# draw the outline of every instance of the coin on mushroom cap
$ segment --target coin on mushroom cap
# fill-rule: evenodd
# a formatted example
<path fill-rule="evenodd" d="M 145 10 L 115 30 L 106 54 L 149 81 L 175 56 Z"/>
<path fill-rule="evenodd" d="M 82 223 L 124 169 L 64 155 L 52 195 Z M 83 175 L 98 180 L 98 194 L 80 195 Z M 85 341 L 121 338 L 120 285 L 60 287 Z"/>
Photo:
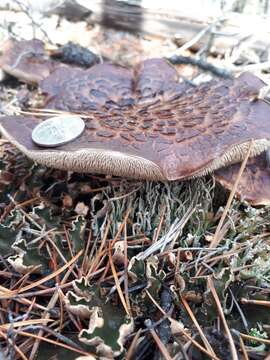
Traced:
<path fill-rule="evenodd" d="M 74 140 L 81 135 L 85 128 L 85 124 L 83 120 L 79 116 L 71 115 L 62 115 L 50 118 L 40 123 L 33 129 L 32 134 L 32 139 L 34 143 L 40 146 L 45 147 L 55 147 L 60 146 Z"/>

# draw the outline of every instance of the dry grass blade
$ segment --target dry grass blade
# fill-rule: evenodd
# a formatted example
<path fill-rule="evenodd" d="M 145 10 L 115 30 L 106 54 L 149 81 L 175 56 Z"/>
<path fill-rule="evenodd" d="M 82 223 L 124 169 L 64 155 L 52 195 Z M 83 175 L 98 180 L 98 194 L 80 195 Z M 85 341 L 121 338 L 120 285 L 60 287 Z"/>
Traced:
<path fill-rule="evenodd" d="M 152 296 L 147 289 L 144 290 L 145 292 L 153 303 L 159 310 L 164 316 L 168 317 L 168 315 L 166 313 L 156 301 Z"/>
<path fill-rule="evenodd" d="M 124 219 L 121 223 L 116 234 L 113 239 L 112 243 L 110 243 L 111 248 L 112 248 L 114 244 L 115 244 L 123 230 L 124 227 L 127 221 L 129 215 L 131 211 L 131 208 L 128 208 L 124 217 Z M 110 263 L 111 262 L 107 263 L 105 271 L 103 273 L 102 277 L 100 278 L 100 282 L 104 281 L 105 278 L 110 267 Z"/>
<path fill-rule="evenodd" d="M 86 276 L 87 280 L 95 270 L 96 271 L 98 265 L 104 254 L 104 249 L 106 241 L 108 237 L 109 229 L 110 229 L 111 221 L 108 221 L 108 222 L 105 229 L 104 234 L 102 238 L 100 246 L 95 256 L 92 261 L 87 274 Z"/>
<path fill-rule="evenodd" d="M 38 339 L 40 341 L 44 341 L 53 344 L 53 345 L 62 347 L 75 352 L 86 356 L 90 355 L 93 356 L 94 354 L 75 348 L 66 344 L 43 337 L 30 333 L 22 331 L 16 331 L 16 333 L 20 334 L 20 335 L 32 338 Z M 25 359 L 27 360 L 26 357 Z"/>
<path fill-rule="evenodd" d="M 59 289 L 57 286 L 56 289 L 54 292 L 54 293 L 47 306 L 47 309 L 43 312 L 42 316 L 44 319 L 48 319 L 50 318 L 50 314 L 49 310 L 53 309 L 53 308 L 58 300 L 59 296 Z M 42 339 L 43 333 L 43 329 L 40 329 L 35 342 L 32 348 L 30 356 L 30 360 L 35 358 L 36 353 L 38 349 L 40 342 L 41 337 Z M 67 280 L 73 270 L 74 264 L 75 266 L 76 261 L 73 261 L 73 262 L 68 270 L 65 274 L 60 284 L 64 284 Z"/>
<path fill-rule="evenodd" d="M 127 241 L 127 227 L 125 223 L 124 232 L 124 285 L 125 297 L 128 310 L 129 314 L 132 315 L 132 310 L 131 305 L 129 299 L 129 295 L 128 272 L 128 254 L 127 250 L 128 246 Z"/>
<path fill-rule="evenodd" d="M 158 336 L 154 329 L 150 328 L 149 327 L 149 331 L 156 343 L 159 349 L 165 360 L 172 360 L 172 358 L 169 353 L 168 351 Z"/>
<path fill-rule="evenodd" d="M 184 227 L 187 223 L 195 211 L 196 210 L 193 206 L 192 204 L 191 204 L 184 215 L 181 219 L 177 218 L 175 220 L 170 227 L 169 231 L 157 241 L 154 243 L 144 251 L 141 253 L 137 255 L 137 259 L 140 260 L 144 260 L 149 257 L 153 255 L 154 253 L 158 251 L 163 252 L 166 247 L 173 248 L 174 245 L 176 240 L 181 233 Z"/>
<path fill-rule="evenodd" d="M 54 278 L 70 267 L 74 262 L 76 262 L 83 252 L 83 250 L 82 250 L 77 254 L 72 258 L 72 259 L 59 269 L 51 274 L 31 284 L 19 289 L 20 290 L 6 291 L 4 293 L 0 293 L 0 297 L 2 295 L 7 295 L 13 296 L 19 293 L 21 293 L 25 291 L 27 291 L 44 283 Z"/>
<path fill-rule="evenodd" d="M 207 339 L 202 330 L 189 305 L 185 298 L 181 296 L 181 300 L 185 308 L 192 320 L 198 331 L 205 346 L 210 353 L 214 355 L 212 356 L 216 356 L 216 355 L 210 344 Z"/>
<path fill-rule="evenodd" d="M 29 108 L 28 111 L 24 110 L 19 110 L 19 113 L 23 115 L 38 116 L 46 116 L 44 117 L 50 116 L 65 115 L 69 115 L 73 114 L 73 113 L 66 111 L 51 109 L 39 109 Z"/>
<path fill-rule="evenodd" d="M 241 301 L 242 304 L 247 304 L 258 305 L 263 306 L 270 307 L 270 301 L 262 300 L 253 300 L 242 298 Z"/>
<path fill-rule="evenodd" d="M 155 300 L 148 291 L 149 290 L 145 290 L 146 293 L 151 300 L 164 316 L 168 318 L 170 320 L 171 324 L 177 327 L 178 330 L 179 328 L 180 333 L 187 337 L 197 348 L 206 354 L 211 358 L 215 360 L 219 360 L 219 359 L 216 355 L 209 351 L 205 349 L 196 341 L 191 337 L 178 325 L 177 321 L 173 319 L 165 313 L 165 312 Z"/>
<path fill-rule="evenodd" d="M 260 338 L 253 336 L 242 333 L 240 333 L 240 336 L 244 339 L 251 340 L 259 342 L 270 345 L 270 340 L 268 339 Z"/>
<path fill-rule="evenodd" d="M 240 335 L 239 340 L 241 349 L 243 354 L 244 360 L 249 360 L 249 357 L 245 347 L 245 345 L 241 336 Z"/>
<path fill-rule="evenodd" d="M 177 335 L 177 333 L 180 335 L 182 335 L 187 338 L 190 342 L 202 352 L 209 356 L 211 358 L 215 360 L 219 360 L 221 359 L 217 357 L 212 355 L 211 353 L 202 346 L 195 340 L 183 329 L 179 326 L 176 328 L 180 331 L 178 332 L 173 334 Z M 170 319 L 174 324 L 178 322 L 177 321 L 173 319 Z"/>
<path fill-rule="evenodd" d="M 236 180 L 233 187 L 231 191 L 226 205 L 224 210 L 217 227 L 214 235 L 209 248 L 213 248 L 217 246 L 221 240 L 220 234 L 223 224 L 228 212 L 235 194 L 242 175 L 247 163 L 253 145 L 253 141 L 251 141 L 248 149 L 244 159 L 239 170 Z"/>
<path fill-rule="evenodd" d="M 0 285 L 0 291 L 3 293 L 1 294 L 6 294 L 10 293 L 10 290 Z"/>
<path fill-rule="evenodd" d="M 142 329 L 140 328 L 137 332 L 132 341 L 130 345 L 127 353 L 125 359 L 127 360 L 131 360 L 136 346 L 137 344 L 137 342 L 140 336 Z"/>
<path fill-rule="evenodd" d="M 125 298 L 122 291 L 117 274 L 112 258 L 111 247 L 111 242 L 109 246 L 109 251 L 108 253 L 109 257 L 109 261 L 112 272 L 117 290 L 121 301 L 124 308 L 128 316 L 130 316 L 130 315 L 126 302 L 125 303 Z"/>
<path fill-rule="evenodd" d="M 230 347 L 231 354 L 232 356 L 232 360 L 238 360 L 238 356 L 236 348 L 229 328 L 226 321 L 220 301 L 213 283 L 212 277 L 211 279 L 210 275 L 207 279 L 207 283 L 210 290 L 215 301 L 219 315 L 222 321 L 225 331 L 227 335 Z"/>
<path fill-rule="evenodd" d="M 17 345 L 13 344 L 11 345 L 13 346 L 15 350 L 21 358 L 23 360 L 28 360 L 27 358 Z M 0 336 L 2 336 L 6 341 L 10 341 L 9 340 L 6 334 L 4 334 L 0 329 Z"/>
<path fill-rule="evenodd" d="M 51 319 L 29 319 L 31 320 L 26 320 L 10 323 L 8 323 L 0 325 L 0 329 L 3 330 L 8 330 L 12 325 L 12 328 L 17 328 L 17 327 L 33 325 L 42 324 L 46 324 L 49 322 L 54 321 Z"/>

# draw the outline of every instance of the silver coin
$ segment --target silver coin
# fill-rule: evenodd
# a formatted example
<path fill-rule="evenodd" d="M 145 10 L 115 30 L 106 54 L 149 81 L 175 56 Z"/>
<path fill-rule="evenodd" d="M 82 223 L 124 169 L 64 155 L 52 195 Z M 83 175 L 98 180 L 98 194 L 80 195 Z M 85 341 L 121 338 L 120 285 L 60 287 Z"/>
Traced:
<path fill-rule="evenodd" d="M 33 142 L 40 146 L 45 147 L 56 147 L 67 143 L 75 139 L 83 133 L 85 126 L 84 122 L 79 116 L 71 115 L 62 115 L 60 116 L 53 117 L 46 120 L 35 127 L 32 132 L 32 138 Z"/>

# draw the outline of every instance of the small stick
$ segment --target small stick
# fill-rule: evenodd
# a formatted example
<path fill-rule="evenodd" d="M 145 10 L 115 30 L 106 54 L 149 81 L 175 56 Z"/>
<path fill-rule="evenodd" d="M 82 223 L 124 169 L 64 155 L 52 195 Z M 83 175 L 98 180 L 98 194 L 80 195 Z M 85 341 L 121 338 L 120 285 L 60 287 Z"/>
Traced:
<path fill-rule="evenodd" d="M 174 55 L 169 58 L 166 59 L 175 65 L 176 64 L 189 64 L 197 66 L 203 70 L 208 71 L 219 77 L 226 78 L 233 78 L 232 72 L 227 70 L 224 68 L 220 68 L 204 60 L 196 58 L 180 55 Z"/>
<path fill-rule="evenodd" d="M 121 289 L 121 288 L 117 274 L 112 258 L 111 247 L 111 242 L 109 245 L 109 254 L 108 252 L 109 258 L 109 262 L 114 279 L 115 283 L 118 293 L 119 296 L 123 306 L 125 310 L 127 315 L 130 316 L 130 313 L 126 303 L 125 298 Z"/>
<path fill-rule="evenodd" d="M 24 287 L 19 289 L 19 290 L 6 291 L 2 294 L 0 295 L 16 295 L 17 293 L 21 293 L 25 291 L 29 290 L 42 284 L 56 277 L 56 276 L 61 274 L 62 272 L 71 267 L 72 264 L 76 262 L 83 252 L 83 250 L 80 251 L 80 252 L 75 255 L 72 259 L 63 266 L 56 271 L 49 275 L 39 280 Z"/>
<path fill-rule="evenodd" d="M 127 250 L 128 246 L 127 241 L 127 229 L 126 224 L 125 222 L 124 233 L 124 286 L 125 296 L 127 307 L 130 315 L 131 314 L 132 316 L 132 310 L 131 305 L 129 300 L 129 296 L 128 289 L 129 291 L 128 275 L 128 257 Z"/>
<path fill-rule="evenodd" d="M 259 342 L 269 345 L 270 345 L 270 340 L 268 339 L 260 338 L 253 336 L 242 333 L 240 333 L 240 336 L 245 339 L 249 340 L 253 340 Z"/>
<path fill-rule="evenodd" d="M 207 282 L 208 286 L 210 290 L 215 301 L 218 312 L 221 319 L 223 323 L 224 328 L 227 335 L 230 346 L 231 356 L 232 354 L 232 360 L 238 360 L 238 356 L 232 336 L 229 328 L 226 321 L 221 304 L 219 299 L 215 288 L 213 282 L 212 278 L 209 276 L 208 275 Z"/>
<path fill-rule="evenodd" d="M 207 350 L 202 346 L 195 340 L 191 337 L 179 326 L 178 328 L 182 335 L 186 336 L 194 345 L 195 346 L 210 357 L 211 358 L 215 360 L 219 360 L 219 358 L 218 357 Z M 148 296 L 155 305 L 164 316 L 164 317 L 168 318 L 171 323 L 171 324 L 176 323 L 178 322 L 166 314 L 166 313 L 160 306 L 148 291 L 146 288 L 145 291 Z"/>
<path fill-rule="evenodd" d="M 241 298 L 241 303 L 244 304 L 260 305 L 263 306 L 270 307 L 270 301 L 262 300 L 250 300 L 245 298 Z"/>
<path fill-rule="evenodd" d="M 195 340 L 185 331 L 179 327 L 180 334 L 184 336 L 195 346 L 201 351 L 209 356 L 209 357 L 214 359 L 215 360 L 219 360 L 221 359 L 215 356 L 214 356 L 210 353 L 202 346 Z"/>
<path fill-rule="evenodd" d="M 245 347 L 245 345 L 241 336 L 240 335 L 239 340 L 240 344 L 244 359 L 245 360 L 249 360 L 249 357 Z"/>
<path fill-rule="evenodd" d="M 228 200 L 225 208 L 222 215 L 210 245 L 211 248 L 217 247 L 221 239 L 219 238 L 219 234 L 223 225 L 224 221 L 226 217 L 230 207 L 236 191 L 242 175 L 247 163 L 253 145 L 253 141 L 251 141 L 245 157 L 242 163 L 237 176 L 236 180 L 232 189 Z"/>
<path fill-rule="evenodd" d="M 24 360 L 28 360 L 27 358 L 17 345 L 13 344 L 12 345 L 11 343 L 12 347 L 14 347 L 15 351 L 22 357 L 20 358 Z M 10 342 L 11 341 L 6 334 L 4 334 L 0 329 L 0 335 L 8 342 Z"/>
<path fill-rule="evenodd" d="M 137 332 L 132 341 L 125 358 L 127 360 L 131 360 L 135 349 L 135 345 L 136 346 L 142 330 L 141 327 Z"/>
<path fill-rule="evenodd" d="M 51 339 L 46 338 L 38 335 L 23 331 L 17 331 L 16 329 L 16 333 L 18 333 L 23 336 L 30 337 L 36 339 L 40 341 L 44 341 L 67 349 L 81 354 L 86 356 L 93 355 L 88 352 L 81 350 L 77 348 L 72 347 L 64 343 L 57 342 Z M 22 358 L 28 360 L 26 359 L 28 358 L 24 357 Z"/>
<path fill-rule="evenodd" d="M 216 356 L 215 352 L 214 351 L 203 332 L 189 305 L 185 298 L 181 296 L 181 300 L 185 308 L 192 320 L 198 331 L 205 346 L 209 352 L 215 356 Z"/>
<path fill-rule="evenodd" d="M 158 336 L 154 329 L 151 328 L 151 324 L 146 324 L 147 328 L 148 326 L 149 331 L 156 343 L 159 349 L 165 360 L 173 360 L 168 351 Z M 147 322 L 151 322 L 149 319 Z"/>

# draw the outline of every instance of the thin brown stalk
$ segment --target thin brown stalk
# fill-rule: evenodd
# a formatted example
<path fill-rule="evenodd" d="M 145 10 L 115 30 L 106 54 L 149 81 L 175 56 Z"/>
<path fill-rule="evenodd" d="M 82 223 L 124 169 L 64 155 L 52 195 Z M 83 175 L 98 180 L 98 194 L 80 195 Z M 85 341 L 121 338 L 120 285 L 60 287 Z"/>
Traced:
<path fill-rule="evenodd" d="M 54 248 L 64 263 L 67 263 L 67 260 L 62 253 L 58 247 L 55 243 L 54 240 L 47 236 L 46 240 L 49 241 L 50 245 Z M 71 253 L 71 257 L 73 257 L 73 253 Z M 75 271 L 74 273 L 73 273 L 75 277 L 76 275 Z"/>
<path fill-rule="evenodd" d="M 40 318 L 42 319 L 33 319 L 25 320 L 9 323 L 1 324 L 0 326 L 0 330 L 7 330 L 12 326 L 13 328 L 17 328 L 17 327 L 33 325 L 41 324 L 45 323 L 46 324 L 49 322 L 54 321 L 51 319 L 44 319 Z"/>
<path fill-rule="evenodd" d="M 262 300 L 252 300 L 244 298 L 241 298 L 241 303 L 243 304 L 247 304 L 258 305 L 263 306 L 270 307 L 270 301 Z"/>
<path fill-rule="evenodd" d="M 82 270 L 82 274 L 80 274 L 81 276 L 85 275 L 86 267 L 87 267 L 88 257 L 89 250 L 91 242 L 92 234 L 91 230 L 89 230 L 89 232 L 86 245 L 83 258 L 82 263 L 82 267 L 81 265 Z"/>
<path fill-rule="evenodd" d="M 13 300 L 24 305 L 31 305 L 32 303 L 31 301 L 25 298 L 19 299 L 13 298 Z M 46 307 L 36 303 L 34 303 L 33 306 L 34 309 L 42 310 L 42 311 L 46 310 Z"/>
<path fill-rule="evenodd" d="M 108 236 L 109 230 L 111 223 L 112 222 L 108 221 L 104 233 L 100 246 L 94 259 L 90 267 L 86 276 L 87 279 L 91 274 L 96 269 L 98 265 L 100 260 L 104 254 L 104 252 L 103 250 L 105 246 L 106 241 Z"/>
<path fill-rule="evenodd" d="M 118 239 L 123 230 L 124 227 L 127 222 L 128 217 L 131 211 L 131 208 L 128 208 L 124 217 L 124 219 L 120 226 L 119 227 L 119 228 L 116 235 L 115 236 L 112 242 L 112 247 Z"/>
<path fill-rule="evenodd" d="M 43 295 L 47 295 L 55 291 L 58 287 L 63 288 L 67 288 L 72 286 L 72 282 L 71 282 L 57 286 L 40 290 L 29 292 L 21 294 L 16 294 L 16 293 L 12 295 L 6 294 L 8 295 L 2 295 L 0 296 L 0 300 L 13 299 L 17 301 L 19 301 L 19 299 L 26 300 L 25 298 L 28 297 L 38 296 Z M 41 310 L 43 307 L 37 304 L 35 305 L 38 306 L 39 306 Z"/>
<path fill-rule="evenodd" d="M 70 256 L 72 257 L 74 256 L 71 243 L 70 239 L 69 234 L 65 225 L 64 224 L 64 229 L 66 240 L 68 245 L 69 253 L 70 251 Z"/>
<path fill-rule="evenodd" d="M 123 221 L 119 227 L 118 231 L 117 232 L 112 241 L 110 241 L 111 247 L 115 244 L 123 230 L 123 228 L 126 223 L 131 210 L 131 208 L 129 208 L 126 212 L 125 216 Z M 110 268 L 110 264 L 108 262 L 105 269 L 105 270 L 99 281 L 100 282 L 104 281 L 105 278 Z"/>
<path fill-rule="evenodd" d="M 34 272 L 38 267 L 37 265 L 36 267 L 35 267 L 31 269 L 30 270 L 30 271 L 25 274 L 12 286 L 10 288 L 11 291 L 15 288 L 19 289 L 20 288 L 28 281 L 30 274 Z"/>
<path fill-rule="evenodd" d="M 59 296 L 59 291 L 57 287 L 52 297 L 47 306 L 47 308 L 42 315 L 42 318 L 46 319 L 50 319 L 50 315 L 49 311 L 54 308 L 55 305 L 58 300 Z M 81 250 L 70 262 L 69 268 L 65 274 L 60 284 L 61 285 L 65 283 L 73 270 L 73 268 L 75 265 L 77 259 L 78 259 L 81 254 L 83 250 Z M 39 329 L 38 337 L 35 342 L 31 350 L 30 359 L 30 360 L 34 359 L 40 343 L 40 339 L 43 335 L 44 331 L 41 329 L 40 331 Z"/>
<path fill-rule="evenodd" d="M 268 339 L 260 338 L 253 336 L 242 333 L 240 333 L 240 336 L 244 339 L 251 340 L 263 343 L 269 345 L 270 345 L 270 340 Z"/>
<path fill-rule="evenodd" d="M 159 349 L 165 360 L 172 360 L 172 358 L 169 353 L 168 351 L 160 339 L 155 331 L 155 330 L 150 328 L 149 331 L 156 343 Z"/>
<path fill-rule="evenodd" d="M 189 335 L 187 333 L 183 328 L 182 330 L 179 326 L 179 331 L 181 335 L 185 336 L 191 343 L 201 351 L 207 355 L 215 360 L 219 360 L 221 359 L 217 357 L 212 355 L 211 353 L 202 346 L 195 340 Z M 175 335 L 177 335 L 176 332 Z"/>
<path fill-rule="evenodd" d="M 216 355 L 213 349 L 208 341 L 201 328 L 188 303 L 185 298 L 181 296 L 181 300 L 185 308 L 192 320 L 198 331 L 205 346 L 210 353 L 214 356 L 216 356 Z"/>
<path fill-rule="evenodd" d="M 215 233 L 211 242 L 210 247 L 213 248 L 217 247 L 222 238 L 220 235 L 220 232 L 222 228 L 225 219 L 230 208 L 231 204 L 236 192 L 238 186 L 242 175 L 247 163 L 253 145 L 253 141 L 251 141 L 248 149 L 244 159 L 239 170 L 238 174 L 232 189 L 229 196 L 227 203 L 224 210 L 217 227 Z"/>
<path fill-rule="evenodd" d="M 207 279 L 207 283 L 210 290 L 215 301 L 218 312 L 223 324 L 229 342 L 231 354 L 232 356 L 232 360 L 238 360 L 238 356 L 232 336 L 226 321 L 223 311 L 218 295 L 214 286 L 212 278 L 209 276 Z"/>
<path fill-rule="evenodd" d="M 36 202 L 37 201 L 41 201 L 40 197 L 36 197 L 29 199 L 22 202 L 18 203 L 18 206 L 23 207 L 23 206 L 27 206 Z"/>
<path fill-rule="evenodd" d="M 61 289 L 59 287 L 58 289 L 58 296 L 60 311 L 60 315 L 59 330 L 61 331 L 63 327 L 64 321 L 64 299 L 63 301 L 64 295 Z"/>
<path fill-rule="evenodd" d="M 136 346 L 141 333 L 142 329 L 140 328 L 135 335 L 132 341 L 125 358 L 127 360 L 131 360 Z"/>
<path fill-rule="evenodd" d="M 249 360 L 249 357 L 245 347 L 245 345 L 241 336 L 240 335 L 239 340 L 241 349 L 243 354 L 244 360 Z"/>
<path fill-rule="evenodd" d="M 93 356 L 94 354 L 78 349 L 68 345 L 64 343 L 58 342 L 54 340 L 43 337 L 32 333 L 30 333 L 23 331 L 15 331 L 18 333 L 23 336 L 34 338 L 40 341 L 44 341 L 52 344 L 56 346 L 59 346 L 75 352 L 86 356 L 91 355 Z M 26 357 L 25 359 L 27 360 Z"/>
<path fill-rule="evenodd" d="M 132 314 L 131 303 L 130 305 L 129 297 L 129 293 L 128 288 L 129 290 L 128 277 L 128 265 L 127 242 L 127 228 L 125 223 L 124 232 L 124 284 L 125 298 L 129 314 Z"/>
<path fill-rule="evenodd" d="M 164 220 L 165 212 L 165 206 L 163 206 L 161 210 L 161 214 L 159 224 L 157 228 L 157 230 L 154 235 L 152 243 L 154 243 L 158 240 L 162 226 Z"/>
<path fill-rule="evenodd" d="M 28 360 L 26 356 L 23 353 L 18 346 L 12 343 L 11 345 L 12 345 L 17 353 L 18 353 L 22 360 Z M 10 341 L 8 338 L 9 337 L 0 330 L 0 334 L 7 342 Z"/>
<path fill-rule="evenodd" d="M 117 274 L 112 258 L 111 247 L 111 243 L 109 246 L 109 263 L 111 268 L 115 283 L 117 290 L 118 293 L 123 306 L 127 314 L 127 315 L 131 316 L 130 315 L 125 299 L 125 298 L 122 291 Z"/>
<path fill-rule="evenodd" d="M 210 352 L 204 348 L 197 342 L 190 337 L 181 327 L 182 326 L 177 326 L 177 327 L 180 331 L 182 333 L 187 337 L 189 338 L 189 339 L 193 344 L 195 346 L 200 350 L 205 353 L 211 358 L 215 360 L 219 360 L 220 359 Z M 173 319 L 169 316 L 166 313 L 155 300 L 152 296 L 148 291 L 147 288 L 145 291 L 148 296 L 151 300 L 164 316 L 168 318 L 172 325 L 177 323 L 177 321 Z"/>
<path fill-rule="evenodd" d="M 17 290 L 9 291 L 8 290 L 2 294 L 0 295 L 13 295 L 19 293 L 23 293 L 21 292 L 27 291 L 40 285 L 54 278 L 58 275 L 60 274 L 67 269 L 71 267 L 72 264 L 76 262 L 83 252 L 83 250 L 82 250 L 77 254 L 68 262 L 63 266 L 56 271 L 49 275 L 35 282 Z"/>

